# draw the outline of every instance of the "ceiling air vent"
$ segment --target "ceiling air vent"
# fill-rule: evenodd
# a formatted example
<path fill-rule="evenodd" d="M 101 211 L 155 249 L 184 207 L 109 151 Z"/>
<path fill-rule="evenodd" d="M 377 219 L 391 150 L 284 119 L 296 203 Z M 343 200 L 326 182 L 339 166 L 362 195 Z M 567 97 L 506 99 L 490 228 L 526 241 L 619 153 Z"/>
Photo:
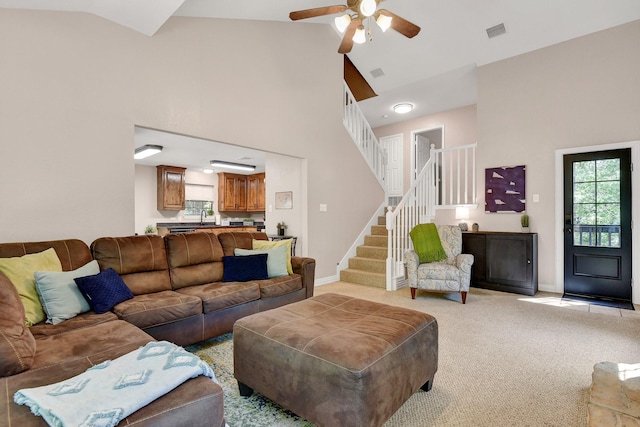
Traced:
<path fill-rule="evenodd" d="M 382 69 L 380 68 L 378 68 L 371 71 L 370 72 L 373 77 L 376 78 L 384 76 L 384 73 Z"/>
<path fill-rule="evenodd" d="M 506 29 L 504 23 L 503 23 L 496 25 L 487 29 L 486 30 L 489 39 L 502 35 L 506 33 Z"/>

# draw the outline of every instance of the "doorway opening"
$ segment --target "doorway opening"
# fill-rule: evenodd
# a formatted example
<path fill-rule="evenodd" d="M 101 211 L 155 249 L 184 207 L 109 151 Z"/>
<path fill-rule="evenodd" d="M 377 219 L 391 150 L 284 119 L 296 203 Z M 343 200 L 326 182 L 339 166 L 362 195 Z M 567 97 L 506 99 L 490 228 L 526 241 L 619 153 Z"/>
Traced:
<path fill-rule="evenodd" d="M 430 157 L 430 150 L 432 143 L 437 150 L 444 147 L 444 125 L 440 125 L 429 128 L 413 131 L 412 130 L 411 163 L 411 183 L 413 183 L 426 164 Z"/>

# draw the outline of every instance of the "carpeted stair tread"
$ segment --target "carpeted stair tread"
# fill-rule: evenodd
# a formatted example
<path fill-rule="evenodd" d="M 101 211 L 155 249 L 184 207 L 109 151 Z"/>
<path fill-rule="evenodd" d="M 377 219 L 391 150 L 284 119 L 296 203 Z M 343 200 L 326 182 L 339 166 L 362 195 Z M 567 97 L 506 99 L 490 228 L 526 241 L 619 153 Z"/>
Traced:
<path fill-rule="evenodd" d="M 386 217 L 384 216 L 379 216 L 377 221 L 378 223 L 378 225 L 382 225 L 386 226 Z"/>
<path fill-rule="evenodd" d="M 354 269 L 377 273 L 386 273 L 386 260 L 380 259 L 375 259 L 363 257 L 354 257 L 349 259 L 349 268 Z"/>
<path fill-rule="evenodd" d="M 387 247 L 373 246 L 369 246 L 363 245 L 356 248 L 356 256 L 360 257 L 378 259 L 386 260 L 387 256 Z"/>
<path fill-rule="evenodd" d="M 374 225 L 372 226 L 371 227 L 371 233 L 372 235 L 381 236 L 387 236 L 388 232 L 386 228 L 386 225 Z"/>
<path fill-rule="evenodd" d="M 385 247 L 386 248 L 388 244 L 388 238 L 386 235 L 382 236 L 378 235 L 366 235 L 364 239 L 364 245 L 367 246 Z"/>
<path fill-rule="evenodd" d="M 375 273 L 362 270 L 353 269 L 349 268 L 341 271 L 340 274 L 340 280 L 352 283 L 368 286 L 386 289 L 386 275 L 383 273 Z"/>

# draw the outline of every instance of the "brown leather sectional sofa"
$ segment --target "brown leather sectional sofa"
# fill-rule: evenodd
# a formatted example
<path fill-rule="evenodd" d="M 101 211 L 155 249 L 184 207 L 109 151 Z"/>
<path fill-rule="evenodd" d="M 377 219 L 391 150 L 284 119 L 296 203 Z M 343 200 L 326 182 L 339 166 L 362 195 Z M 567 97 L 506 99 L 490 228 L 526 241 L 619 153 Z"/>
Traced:
<path fill-rule="evenodd" d="M 191 344 L 231 331 L 236 319 L 313 296 L 315 263 L 312 258 L 290 257 L 294 274 L 259 281 L 239 282 L 223 282 L 223 255 L 233 255 L 235 248 L 252 249 L 252 239 L 267 240 L 265 233 L 231 232 L 218 235 L 207 233 L 180 234 L 163 237 L 152 235 L 97 239 L 88 247 L 84 242 L 74 239 L 43 242 L 11 243 L 0 244 L 0 258 L 21 256 L 54 248 L 65 272 L 77 269 L 93 259 L 97 260 L 101 270 L 113 268 L 132 291 L 134 298 L 120 303 L 107 313 L 86 312 L 56 325 L 40 323 L 28 328 L 24 325 L 24 310 L 14 287 L 6 276 L 0 272 L 0 384 L 4 397 L 0 402 L 0 426 L 46 426 L 44 419 L 31 414 L 28 407 L 15 404 L 12 396 L 19 389 L 50 384 L 72 377 L 105 360 L 113 359 L 134 350 L 152 340 L 166 340 L 181 345 Z M 220 386 L 203 375 L 187 381 L 172 391 L 124 419 L 119 425 L 152 426 L 224 426 L 223 394 Z"/>

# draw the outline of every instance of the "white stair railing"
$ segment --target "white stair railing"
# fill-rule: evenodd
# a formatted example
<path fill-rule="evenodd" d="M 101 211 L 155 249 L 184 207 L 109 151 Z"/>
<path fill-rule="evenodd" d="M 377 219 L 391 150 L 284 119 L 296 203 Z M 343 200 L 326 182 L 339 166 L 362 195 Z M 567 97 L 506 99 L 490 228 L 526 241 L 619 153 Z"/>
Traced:
<path fill-rule="evenodd" d="M 388 234 L 388 252 L 386 266 L 386 290 L 397 290 L 398 286 L 405 283 L 404 255 L 407 250 L 412 249 L 412 245 L 409 233 L 415 225 L 433 221 L 436 208 L 451 208 L 464 205 L 475 206 L 477 202 L 475 180 L 476 173 L 475 158 L 476 144 L 466 145 L 436 150 L 432 144 L 429 160 L 399 204 L 394 208 L 388 206 L 386 216 L 386 226 Z"/>
<path fill-rule="evenodd" d="M 346 128 L 380 184 L 386 193 L 385 177 L 387 161 L 387 156 L 384 150 L 379 143 L 363 113 L 361 111 L 355 98 L 345 82 L 344 85 L 344 96 L 343 123 Z"/>

